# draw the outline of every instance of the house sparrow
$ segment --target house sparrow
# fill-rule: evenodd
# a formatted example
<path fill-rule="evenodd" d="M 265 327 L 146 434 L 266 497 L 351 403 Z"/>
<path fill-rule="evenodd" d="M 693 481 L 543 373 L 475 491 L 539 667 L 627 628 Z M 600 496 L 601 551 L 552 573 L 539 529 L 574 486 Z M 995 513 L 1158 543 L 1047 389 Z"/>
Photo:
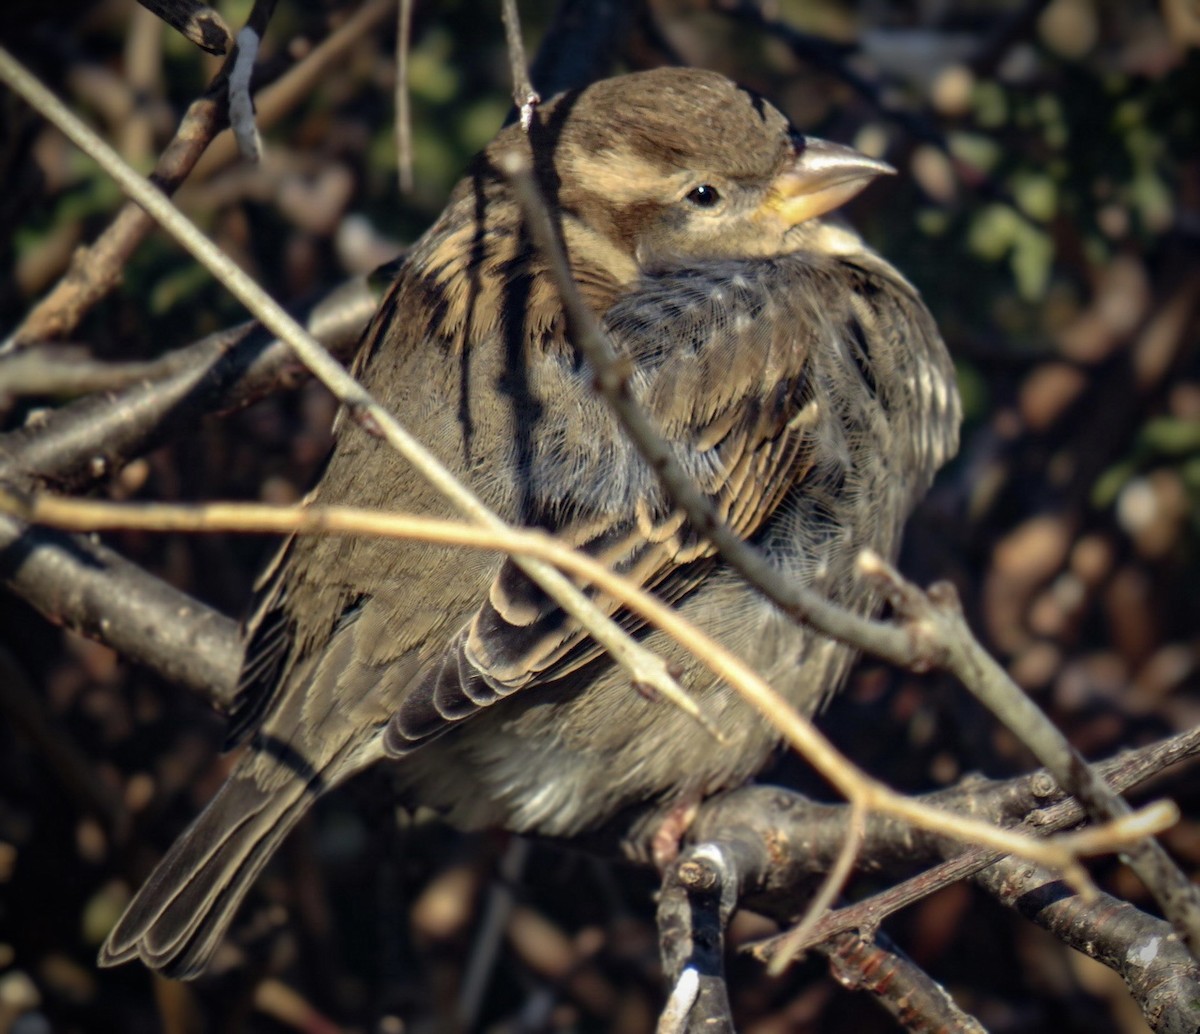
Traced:
<path fill-rule="evenodd" d="M 752 664 L 803 712 L 812 714 L 845 678 L 852 651 L 794 624 L 737 577 L 676 509 L 616 422 L 569 339 L 556 285 L 526 231 L 500 162 L 513 148 L 528 154 L 556 219 L 578 289 L 631 367 L 631 389 L 726 521 L 785 571 L 850 609 L 870 613 L 878 601 L 852 569 L 861 548 L 894 557 L 905 518 L 957 444 L 959 405 L 951 362 L 927 310 L 906 280 L 841 224 L 822 218 L 889 168 L 850 149 L 798 134 L 775 107 L 713 72 L 665 68 L 598 82 L 539 107 L 528 134 L 510 125 L 476 158 L 434 226 L 415 244 L 367 334 L 356 366 L 364 384 L 492 508 L 514 524 L 545 528 L 651 589 Z M 439 808 L 456 824 L 566 837 L 596 828 L 634 805 L 659 822 L 681 803 L 745 782 L 769 759 L 778 737 L 765 721 L 665 635 L 601 598 L 615 618 L 683 674 L 684 685 L 729 741 L 722 748 L 675 707 L 640 695 L 599 647 L 504 557 L 378 538 L 298 537 L 287 543 L 267 575 L 251 621 L 233 733 L 250 743 L 224 786 L 153 872 L 101 949 L 103 966 L 136 958 L 176 978 L 202 972 L 258 872 L 315 798 L 375 761 L 392 758 L 411 800 Z M 319 502 L 453 517 L 449 504 L 384 443 L 345 421 L 314 497 Z"/>

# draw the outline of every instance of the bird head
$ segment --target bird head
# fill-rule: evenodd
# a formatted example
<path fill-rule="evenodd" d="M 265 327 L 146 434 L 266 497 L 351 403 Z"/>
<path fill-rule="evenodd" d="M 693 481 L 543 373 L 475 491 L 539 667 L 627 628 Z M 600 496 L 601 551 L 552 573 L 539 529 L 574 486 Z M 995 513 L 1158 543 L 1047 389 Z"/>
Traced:
<path fill-rule="evenodd" d="M 579 91 L 563 94 L 538 109 L 527 135 L 515 125 L 502 132 L 484 154 L 494 169 L 508 148 L 528 148 L 545 194 L 567 224 L 577 223 L 644 270 L 659 264 L 699 259 L 770 257 L 804 249 L 812 237 L 803 228 L 856 195 L 875 177 L 895 171 L 889 166 L 847 147 L 798 133 L 776 107 L 718 74 L 698 69 L 664 68 L 599 81 Z M 563 233 L 570 250 L 572 233 Z"/>

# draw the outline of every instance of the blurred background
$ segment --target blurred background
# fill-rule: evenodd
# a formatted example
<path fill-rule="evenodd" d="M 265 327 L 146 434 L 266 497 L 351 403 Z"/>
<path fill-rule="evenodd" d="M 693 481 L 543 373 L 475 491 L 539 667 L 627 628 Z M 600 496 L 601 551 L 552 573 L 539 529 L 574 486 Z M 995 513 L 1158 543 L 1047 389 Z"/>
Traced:
<path fill-rule="evenodd" d="M 874 185 L 849 207 L 849 218 L 923 293 L 957 361 L 966 410 L 963 449 L 910 526 L 903 568 L 919 580 L 952 579 L 982 639 L 1090 758 L 1197 725 L 1200 651 L 1200 7 L 1192 0 L 860 0 L 643 0 L 573 6 L 581 18 L 616 19 L 613 72 L 677 63 L 714 68 L 763 93 L 804 129 L 887 158 L 902 174 Z M 499 871 L 513 855 L 504 838 L 462 838 L 429 818 L 395 813 L 385 772 L 371 773 L 323 805 L 292 839 L 254 897 L 210 980 L 189 987 L 155 979 L 138 966 L 97 972 L 94 952 L 139 880 L 224 776 L 222 721 L 194 697 L 100 645 L 52 626 L 13 594 L 0 594 L 0 782 L 0 1034 L 52 1031 L 653 1031 L 660 996 L 650 876 L 548 845 L 535 845 L 521 876 Z M 278 300 L 310 298 L 395 256 L 434 219 L 467 159 L 501 126 L 512 104 L 499 4 L 429 0 L 416 4 L 408 69 L 412 111 L 412 190 L 398 191 L 395 126 L 396 13 L 389 3 L 280 3 L 261 47 L 258 82 L 282 84 L 338 26 L 360 19 L 333 65 L 273 97 L 261 166 L 246 165 L 219 139 L 177 195 L 178 204 Z M 140 169 L 148 172 L 188 106 L 221 66 L 132 0 L 16 1 L 0 11 L 0 40 Z M 1117 977 L 961 884 L 888 921 L 888 932 L 992 1032 L 1097 1034 L 1148 1030 Z M 96 166 L 5 91 L 0 107 L 0 336 L 7 336 L 118 210 L 120 192 Z M 321 387 L 307 384 L 216 419 L 114 473 L 96 491 L 116 499 L 296 501 L 328 447 L 334 405 Z M 867 660 L 822 722 L 838 744 L 871 772 L 913 793 L 953 783 L 972 770 L 999 777 L 1030 769 L 1030 757 L 950 681 L 899 674 Z M 246 317 L 236 302 L 162 233 L 153 232 L 126 264 L 121 284 L 64 339 L 90 358 L 120 363 L 154 359 Z M 731 970 L 735 1012 L 744 1033 L 886 1031 L 896 1028 L 867 998 L 842 991 L 813 960 L 774 980 L 743 959 Z M 273 543 L 264 538 L 122 534 L 104 540 L 161 578 L 236 618 Z M 1187 817 L 1165 840 L 1190 873 L 1200 866 L 1200 785 L 1180 775 L 1154 788 L 1177 799 Z M 8 392 L 0 371 L 0 433 L 26 425 L 70 397 Z M 1094 868 L 1106 890 L 1149 908 L 1137 879 L 1107 860 Z M 531 55 L 552 23 L 553 0 L 520 3 Z M 489 905 L 509 892 L 512 905 L 492 942 L 482 933 Z M 800 763 L 784 759 L 775 777 L 807 786 Z M 761 935 L 771 924 L 742 916 L 734 939 Z M 216 4 L 236 32 L 251 5 Z"/>

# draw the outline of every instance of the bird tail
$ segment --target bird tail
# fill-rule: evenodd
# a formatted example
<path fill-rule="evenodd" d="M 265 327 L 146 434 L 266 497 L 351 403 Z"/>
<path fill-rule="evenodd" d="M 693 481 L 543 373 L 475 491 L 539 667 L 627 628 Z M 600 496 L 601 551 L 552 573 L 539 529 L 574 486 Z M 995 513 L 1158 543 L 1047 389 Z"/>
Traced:
<path fill-rule="evenodd" d="M 237 769 L 188 830 L 179 837 L 136 895 L 99 952 L 98 963 L 106 968 L 140 957 L 147 966 L 173 978 L 186 979 L 199 975 L 205 968 L 253 882 L 293 826 L 317 799 L 315 784 L 293 773 L 282 785 L 264 791 L 249 765 Z"/>

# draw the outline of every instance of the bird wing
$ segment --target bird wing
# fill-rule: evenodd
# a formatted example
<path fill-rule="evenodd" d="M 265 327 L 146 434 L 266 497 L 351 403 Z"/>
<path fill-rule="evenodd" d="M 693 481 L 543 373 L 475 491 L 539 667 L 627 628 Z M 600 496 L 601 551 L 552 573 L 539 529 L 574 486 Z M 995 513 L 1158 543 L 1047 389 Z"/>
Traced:
<path fill-rule="evenodd" d="M 814 551 L 798 560 L 814 571 L 851 546 L 830 514 L 833 505 L 856 505 L 863 544 L 882 513 L 895 525 L 953 447 L 946 435 L 957 423 L 922 396 L 952 382 L 949 369 L 921 374 L 938 336 L 917 297 L 895 273 L 803 252 L 773 260 L 716 262 L 647 276 L 606 306 L 604 324 L 615 348 L 629 363 L 631 391 L 652 418 L 688 475 L 737 534 L 752 540 L 782 507 L 805 533 L 779 532 L 785 549 Z M 447 560 L 448 554 L 381 540 L 315 538 L 289 542 L 265 579 L 251 624 L 234 731 L 251 732 L 265 713 L 281 729 L 295 704 L 314 716 L 366 705 L 387 724 L 384 748 L 399 756 L 521 688 L 564 684 L 603 652 L 595 641 L 507 559 L 498 564 L 481 554 Z M 494 508 L 515 523 L 543 528 L 672 603 L 692 592 L 717 563 L 710 542 L 676 510 L 621 428 L 555 318 L 525 318 L 529 341 L 519 354 L 496 327 L 479 325 L 475 345 L 445 345 L 440 366 L 415 357 L 423 342 L 449 338 L 433 322 L 407 328 L 411 366 L 389 345 L 367 339 L 365 382 L 394 411 L 404 413 Z M 348 429 L 321 489 L 325 499 L 376 508 L 446 513 L 430 488 L 380 442 Z M 592 594 L 598 606 L 631 634 L 643 629 L 643 620 L 604 595 Z M 412 305 L 392 295 L 403 311 L 440 312 L 438 305 Z M 844 473 L 863 467 L 865 449 L 880 476 Z M 444 590 L 421 596 L 430 579 L 441 579 Z M 922 443 L 919 456 L 900 455 L 907 443 Z M 899 426 L 914 407 L 919 427 Z M 406 384 L 404 398 L 388 394 Z"/>
<path fill-rule="evenodd" d="M 632 393 L 647 411 L 694 482 L 708 496 L 720 518 L 746 539 L 754 536 L 813 462 L 816 416 L 809 359 L 829 325 L 803 260 L 724 262 L 654 275 L 617 298 L 603 322 L 617 351 L 630 362 Z M 538 398 L 539 442 L 568 442 L 570 447 L 531 448 L 524 462 L 523 521 L 546 529 L 670 602 L 682 598 L 707 576 L 715 561 L 713 547 L 666 498 L 655 475 L 630 444 L 570 348 L 544 348 L 526 374 Z M 599 656 L 601 647 L 509 560 L 505 560 L 478 609 L 404 697 L 388 727 L 384 748 L 399 756 L 490 704 L 521 689 L 562 679 Z M 600 594 L 594 601 L 628 631 L 637 632 L 644 620 Z"/>

